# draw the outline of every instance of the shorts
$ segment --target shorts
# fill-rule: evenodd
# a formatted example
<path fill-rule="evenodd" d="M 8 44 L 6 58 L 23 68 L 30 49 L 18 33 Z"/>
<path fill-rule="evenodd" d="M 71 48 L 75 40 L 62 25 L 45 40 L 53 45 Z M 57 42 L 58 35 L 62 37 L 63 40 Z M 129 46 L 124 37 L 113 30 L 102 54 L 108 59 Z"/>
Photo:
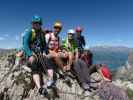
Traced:
<path fill-rule="evenodd" d="M 43 56 L 37 56 L 37 59 L 35 56 L 35 59 L 32 64 L 27 63 L 29 64 L 27 65 L 31 68 L 32 72 L 33 73 L 46 72 L 47 72 L 48 69 L 53 69 L 54 65 L 54 64 L 51 59 L 48 58 Z"/>

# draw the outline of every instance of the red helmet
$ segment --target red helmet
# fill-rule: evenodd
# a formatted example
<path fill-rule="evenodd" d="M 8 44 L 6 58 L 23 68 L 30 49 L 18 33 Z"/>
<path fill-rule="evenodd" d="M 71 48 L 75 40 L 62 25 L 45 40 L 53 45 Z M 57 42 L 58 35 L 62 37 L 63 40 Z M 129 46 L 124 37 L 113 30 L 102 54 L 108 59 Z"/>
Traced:
<path fill-rule="evenodd" d="M 76 28 L 76 32 L 82 32 L 83 29 L 79 26 L 77 27 Z"/>
<path fill-rule="evenodd" d="M 110 71 L 108 67 L 105 65 L 103 65 L 100 69 L 100 71 L 99 71 L 102 76 L 105 80 L 110 81 L 112 80 L 112 76 Z"/>

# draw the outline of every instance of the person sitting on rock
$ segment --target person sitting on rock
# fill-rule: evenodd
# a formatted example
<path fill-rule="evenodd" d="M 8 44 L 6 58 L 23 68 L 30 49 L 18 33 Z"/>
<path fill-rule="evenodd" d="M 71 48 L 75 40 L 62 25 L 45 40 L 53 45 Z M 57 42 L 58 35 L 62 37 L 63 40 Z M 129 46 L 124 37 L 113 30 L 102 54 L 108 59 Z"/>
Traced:
<path fill-rule="evenodd" d="M 69 71 L 71 68 L 72 62 L 73 64 L 74 59 L 78 59 L 78 48 L 76 42 L 74 38 L 75 31 L 73 29 L 69 29 L 71 30 L 68 30 L 67 34 L 67 38 L 63 41 L 62 46 L 63 49 L 67 51 L 68 55 L 68 59 L 69 57 L 68 61 L 69 59 L 68 64 L 66 67 L 63 68 L 67 68 L 63 70 Z"/>
<path fill-rule="evenodd" d="M 46 34 L 46 41 L 48 48 L 48 55 L 50 58 L 54 58 L 51 60 L 54 60 L 55 63 L 62 69 L 63 69 L 63 65 L 60 60 L 59 54 L 60 48 L 60 41 L 59 32 L 60 34 L 62 27 L 62 25 L 59 21 L 54 23 L 54 27 L 52 28 L 54 28 L 53 32 L 48 32 L 50 33 Z"/>
<path fill-rule="evenodd" d="M 78 57 L 78 48 L 74 38 L 73 35 L 75 32 L 76 31 L 70 30 L 69 29 L 67 39 L 65 40 L 62 46 L 62 48 L 66 51 L 66 55 L 68 55 L 68 65 L 66 66 L 69 66 L 69 70 L 73 72 L 72 73 L 76 76 L 78 81 L 79 81 L 80 85 L 84 90 L 84 91 L 89 93 L 90 92 L 90 88 L 89 81 L 90 83 L 89 73 L 88 75 L 89 71 L 87 64 L 83 61 L 83 60 Z"/>
<path fill-rule="evenodd" d="M 75 30 L 76 31 L 75 38 L 76 42 L 78 46 L 79 55 L 83 53 L 85 45 L 86 45 L 85 39 L 83 35 L 82 34 L 83 28 L 82 28 L 79 26 L 77 26 Z"/>
<path fill-rule="evenodd" d="M 15 57 L 16 57 L 15 60 L 15 65 L 18 66 L 23 65 L 25 60 L 25 58 L 23 50 L 20 48 L 18 49 L 17 50 Z"/>
<path fill-rule="evenodd" d="M 53 86 L 54 85 L 53 76 L 53 66 L 51 60 L 49 60 L 49 59 L 45 57 L 45 59 L 40 58 L 43 57 L 43 53 L 45 55 L 47 54 L 45 54 L 47 50 L 45 39 L 45 34 L 41 27 L 42 25 L 42 20 L 40 16 L 33 16 L 32 21 L 32 27 L 28 29 L 25 30 L 23 34 L 23 50 L 25 54 L 28 59 L 28 62 L 31 69 L 32 70 L 33 80 L 35 84 L 38 89 L 40 94 L 45 94 L 46 91 L 41 84 L 40 74 L 39 76 L 40 71 L 45 70 L 48 74 L 49 79 L 47 83 L 47 87 L 49 88 Z"/>
<path fill-rule="evenodd" d="M 54 28 L 53 32 L 46 34 L 46 42 L 48 46 L 48 53 L 47 57 L 51 59 L 53 62 L 55 66 L 54 67 L 54 71 L 57 72 L 55 73 L 59 75 L 59 78 L 64 79 L 64 82 L 68 83 L 69 87 L 71 83 L 70 82 L 70 81 L 67 76 L 66 69 L 65 67 L 67 66 L 68 56 L 66 52 L 61 48 L 61 43 L 60 39 L 59 34 L 62 28 L 62 24 L 58 21 L 59 22 L 55 22 L 54 27 L 52 28 Z"/>

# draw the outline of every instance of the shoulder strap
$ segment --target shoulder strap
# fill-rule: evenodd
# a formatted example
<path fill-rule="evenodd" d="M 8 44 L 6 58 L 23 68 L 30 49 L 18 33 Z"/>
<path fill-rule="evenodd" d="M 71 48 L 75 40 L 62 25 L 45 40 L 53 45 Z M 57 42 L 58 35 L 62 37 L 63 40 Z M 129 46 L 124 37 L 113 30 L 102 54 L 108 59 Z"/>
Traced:
<path fill-rule="evenodd" d="M 44 49 L 46 45 L 46 40 L 44 31 L 41 31 L 41 45 L 42 47 L 40 48 Z"/>
<path fill-rule="evenodd" d="M 31 41 L 35 41 L 34 40 L 36 36 L 35 30 L 33 29 L 32 28 L 31 40 Z"/>
<path fill-rule="evenodd" d="M 52 33 L 49 33 L 49 36 L 48 43 L 51 41 L 52 37 Z"/>

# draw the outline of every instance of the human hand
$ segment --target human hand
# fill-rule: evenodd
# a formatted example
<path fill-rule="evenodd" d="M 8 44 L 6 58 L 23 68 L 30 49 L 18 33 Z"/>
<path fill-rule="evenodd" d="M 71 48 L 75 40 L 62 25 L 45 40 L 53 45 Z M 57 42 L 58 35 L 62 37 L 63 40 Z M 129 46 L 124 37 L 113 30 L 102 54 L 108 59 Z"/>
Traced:
<path fill-rule="evenodd" d="M 33 63 L 34 59 L 34 56 L 30 56 L 29 58 L 29 62 L 32 63 Z"/>

